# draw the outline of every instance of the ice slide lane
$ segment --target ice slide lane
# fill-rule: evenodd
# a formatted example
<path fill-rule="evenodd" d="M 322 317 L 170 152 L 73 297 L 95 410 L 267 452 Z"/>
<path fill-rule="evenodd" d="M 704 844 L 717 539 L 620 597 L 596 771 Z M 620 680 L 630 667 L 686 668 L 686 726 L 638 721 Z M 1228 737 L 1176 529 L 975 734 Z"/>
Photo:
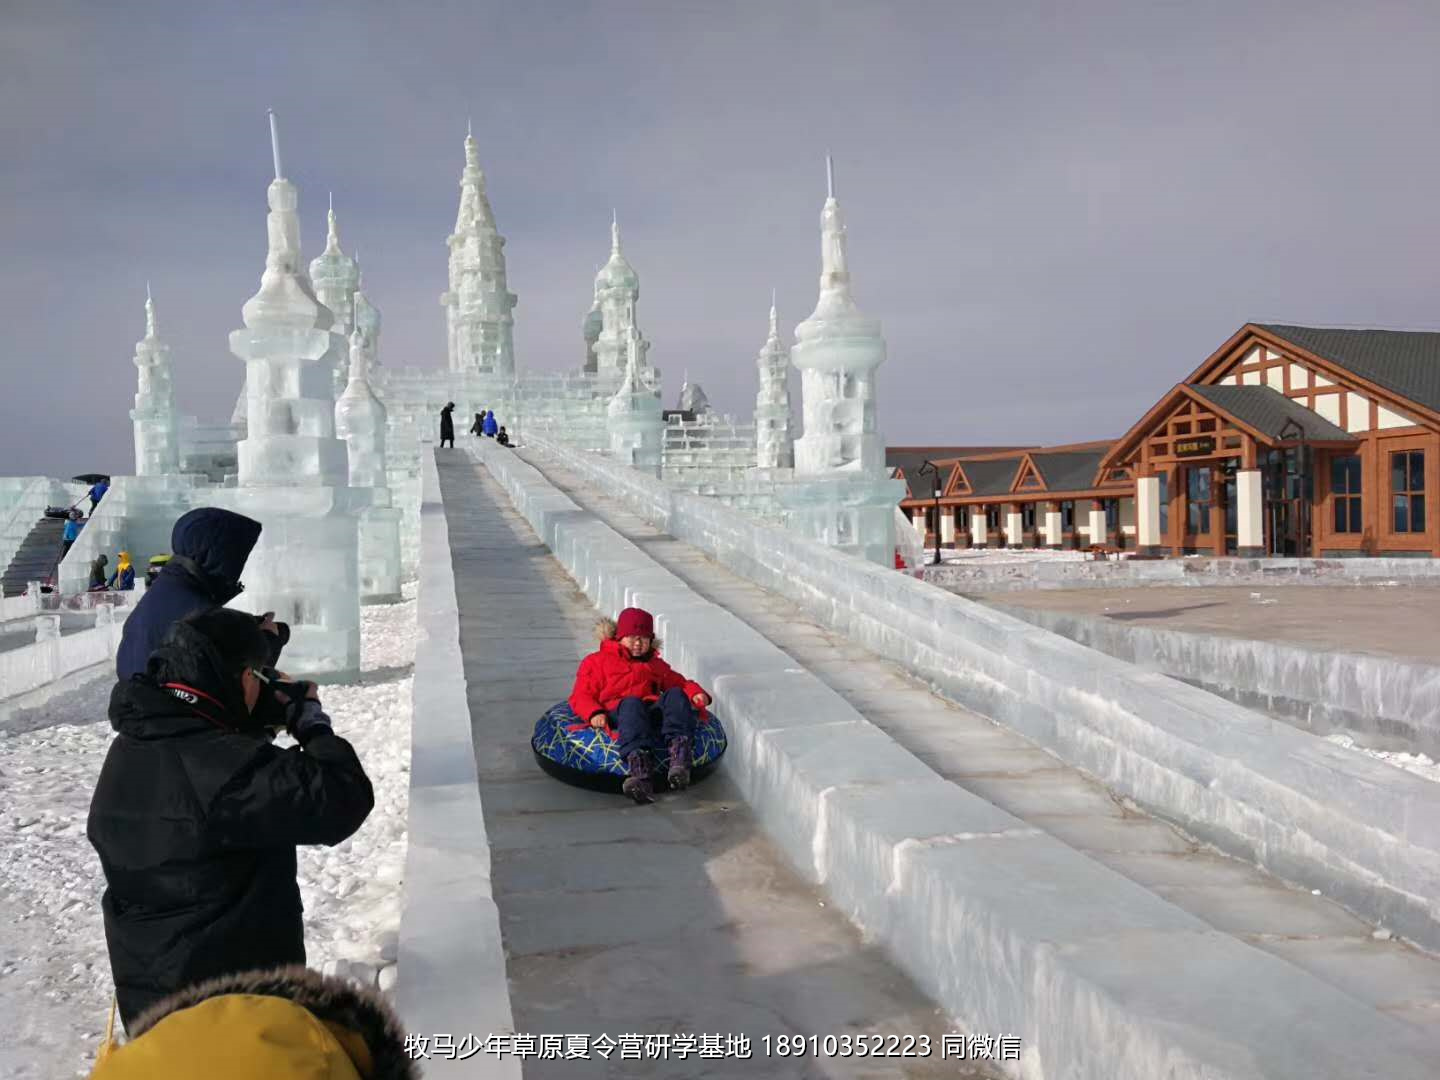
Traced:
<path fill-rule="evenodd" d="M 504 944 L 515 1030 L 523 1034 L 745 1034 L 751 1039 L 751 1059 L 619 1060 L 525 1060 L 526 1080 L 612 1076 L 742 1077 L 995 1078 L 1001 1073 L 940 1058 L 941 1035 L 952 1030 L 932 1001 L 798 876 L 764 835 L 723 771 L 682 795 L 645 807 L 563 785 L 540 772 L 528 746 L 534 723 L 549 706 L 568 695 L 578 659 L 593 648 L 596 612 L 488 474 L 465 456 L 437 452 L 449 536 L 481 800 L 492 856 L 491 879 Z M 789 1060 L 765 1053 L 762 1035 L 929 1035 L 935 1050 L 929 1059 L 862 1060 L 817 1056 Z"/>
<path fill-rule="evenodd" d="M 1440 1049 L 1440 959 L 1400 943 L 1373 939 L 1371 927 L 1328 900 L 1285 885 L 1248 863 L 1202 850 L 1173 828 L 1123 804 L 1100 785 L 1018 735 L 936 695 L 897 666 L 808 620 L 790 601 L 762 589 L 645 522 L 616 499 L 596 493 L 552 458 L 522 453 L 558 490 L 621 534 L 700 595 L 738 617 L 818 677 L 868 719 L 945 778 L 1045 832 L 1231 938 L 1283 960 L 1356 1000 L 1357 1012 L 1368 1007 L 1413 1029 L 1412 1047 Z M 1183 986 L 1185 965 L 1196 957 L 1176 957 L 1176 971 Z M 1234 993 L 1243 1000 L 1247 987 L 1237 986 Z"/>

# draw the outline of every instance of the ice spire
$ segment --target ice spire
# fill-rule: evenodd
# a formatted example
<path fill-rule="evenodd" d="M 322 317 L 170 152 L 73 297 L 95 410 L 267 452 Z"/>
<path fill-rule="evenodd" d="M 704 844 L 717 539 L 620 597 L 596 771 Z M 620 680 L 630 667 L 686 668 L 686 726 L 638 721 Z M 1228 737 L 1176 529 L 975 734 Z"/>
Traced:
<path fill-rule="evenodd" d="M 278 124 L 273 108 L 267 110 L 269 120 L 272 154 L 274 168 L 275 180 L 283 180 L 283 172 L 279 145 Z"/>
<path fill-rule="evenodd" d="M 136 476 L 171 475 L 179 471 L 178 419 L 175 413 L 169 348 L 159 339 L 153 297 L 147 280 L 145 306 L 146 336 L 136 344 L 133 361 L 137 368 L 137 391 L 132 412 Z"/>
<path fill-rule="evenodd" d="M 793 422 L 788 382 L 789 352 L 779 338 L 776 293 L 772 288 L 772 301 L 769 312 L 768 336 L 757 358 L 758 380 L 755 414 L 757 465 L 761 469 L 792 468 L 794 464 Z"/>
<path fill-rule="evenodd" d="M 339 240 L 332 191 L 329 196 L 329 207 L 327 213 L 327 242 L 324 254 L 330 256 L 342 255 Z"/>
<path fill-rule="evenodd" d="M 620 237 L 620 230 L 618 224 L 618 212 L 612 208 L 612 256 L 621 255 L 622 251 Z"/>
<path fill-rule="evenodd" d="M 518 299 L 507 287 L 503 237 L 498 232 L 486 191 L 486 184 L 472 125 L 467 119 L 467 134 L 464 141 L 465 164 L 460 181 L 461 193 L 454 231 L 447 240 L 449 248 L 449 289 L 439 298 L 447 310 L 448 360 L 450 371 L 514 375 L 512 312 Z"/>
<path fill-rule="evenodd" d="M 602 326 L 595 345 L 596 370 L 601 373 L 621 374 L 626 366 L 630 337 L 635 337 L 638 356 L 637 366 L 648 381 L 650 374 L 646 360 L 649 344 L 640 335 L 635 313 L 640 292 L 638 276 L 623 253 L 617 213 L 612 210 L 612 246 L 609 259 L 595 278 L 596 296 L 600 306 Z"/>

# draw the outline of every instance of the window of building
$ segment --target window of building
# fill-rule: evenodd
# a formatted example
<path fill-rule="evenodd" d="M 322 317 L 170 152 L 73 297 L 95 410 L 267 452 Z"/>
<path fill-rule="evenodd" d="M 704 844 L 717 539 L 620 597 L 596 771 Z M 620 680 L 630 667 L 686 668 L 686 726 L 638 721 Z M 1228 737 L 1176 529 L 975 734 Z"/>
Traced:
<path fill-rule="evenodd" d="M 1118 499 L 1105 499 L 1104 504 L 1104 509 L 1107 531 L 1118 532 L 1120 527 L 1120 508 Z"/>
<path fill-rule="evenodd" d="M 1332 479 L 1333 527 L 1336 534 L 1360 534 L 1363 530 L 1361 512 L 1362 507 L 1361 470 L 1359 455 L 1345 455 L 1332 457 Z"/>
<path fill-rule="evenodd" d="M 1023 503 L 1021 507 L 1022 528 L 1027 531 L 1036 529 L 1036 504 L 1032 503 Z"/>
<path fill-rule="evenodd" d="M 1170 507 L 1169 486 L 1169 472 L 1160 472 L 1158 475 L 1160 531 L 1162 537 L 1169 535 L 1169 511 Z"/>
<path fill-rule="evenodd" d="M 1075 526 L 1075 502 L 1066 500 L 1061 502 L 1060 507 L 1062 526 L 1062 531 L 1073 531 Z"/>
<path fill-rule="evenodd" d="M 1397 533 L 1421 533 L 1425 531 L 1424 451 L 1391 452 L 1391 486 L 1393 521 L 1393 531 Z"/>
<path fill-rule="evenodd" d="M 970 528 L 970 506 L 961 505 L 954 508 L 954 515 L 956 528 L 958 532 L 968 532 Z"/>
<path fill-rule="evenodd" d="M 1210 531 L 1211 506 L 1213 499 L 1212 478 L 1211 471 L 1208 467 L 1188 468 L 1186 472 L 1187 488 L 1187 528 L 1190 533 L 1196 535 L 1207 535 Z"/>
<path fill-rule="evenodd" d="M 1001 510 L 999 506 L 991 505 L 986 508 L 986 522 L 987 530 L 999 530 L 1001 526 Z"/>

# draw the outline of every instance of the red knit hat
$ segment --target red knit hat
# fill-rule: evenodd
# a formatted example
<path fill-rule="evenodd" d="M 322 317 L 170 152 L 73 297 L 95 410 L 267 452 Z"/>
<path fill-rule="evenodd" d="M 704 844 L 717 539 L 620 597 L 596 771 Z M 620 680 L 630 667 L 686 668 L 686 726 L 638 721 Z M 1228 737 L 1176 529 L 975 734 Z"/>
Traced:
<path fill-rule="evenodd" d="M 618 640 L 628 636 L 639 636 L 653 638 L 654 634 L 653 616 L 648 612 L 638 608 L 627 608 L 619 614 L 616 626 L 616 636 Z"/>

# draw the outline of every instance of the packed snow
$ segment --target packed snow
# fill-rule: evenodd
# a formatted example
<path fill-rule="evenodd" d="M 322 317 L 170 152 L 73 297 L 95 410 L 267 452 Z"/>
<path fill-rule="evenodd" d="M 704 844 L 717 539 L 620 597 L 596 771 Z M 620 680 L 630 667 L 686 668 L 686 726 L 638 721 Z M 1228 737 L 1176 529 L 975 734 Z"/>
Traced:
<path fill-rule="evenodd" d="M 1326 736 L 1328 741 L 1385 762 L 1435 782 L 1440 782 L 1440 764 L 1421 753 L 1411 753 L 1400 751 L 1381 751 L 1359 746 L 1351 736 L 1341 733 Z"/>
<path fill-rule="evenodd" d="M 100 904 L 104 883 L 97 857 L 84 835 L 89 801 L 112 735 L 105 713 L 114 680 L 103 675 L 57 695 L 0 733 L 0 923 L 5 929 L 0 950 L 0 1003 L 9 1017 L 7 1038 L 0 1041 L 0 1077 L 87 1076 L 109 1013 L 111 988 Z M 301 848 L 299 866 L 309 966 L 391 986 L 401 907 L 408 799 L 412 674 L 415 644 L 414 585 L 406 587 L 404 603 L 362 609 L 362 675 L 358 684 L 321 688 L 321 698 L 337 732 L 352 741 L 375 787 L 376 806 L 365 824 L 351 839 L 333 848 Z"/>

